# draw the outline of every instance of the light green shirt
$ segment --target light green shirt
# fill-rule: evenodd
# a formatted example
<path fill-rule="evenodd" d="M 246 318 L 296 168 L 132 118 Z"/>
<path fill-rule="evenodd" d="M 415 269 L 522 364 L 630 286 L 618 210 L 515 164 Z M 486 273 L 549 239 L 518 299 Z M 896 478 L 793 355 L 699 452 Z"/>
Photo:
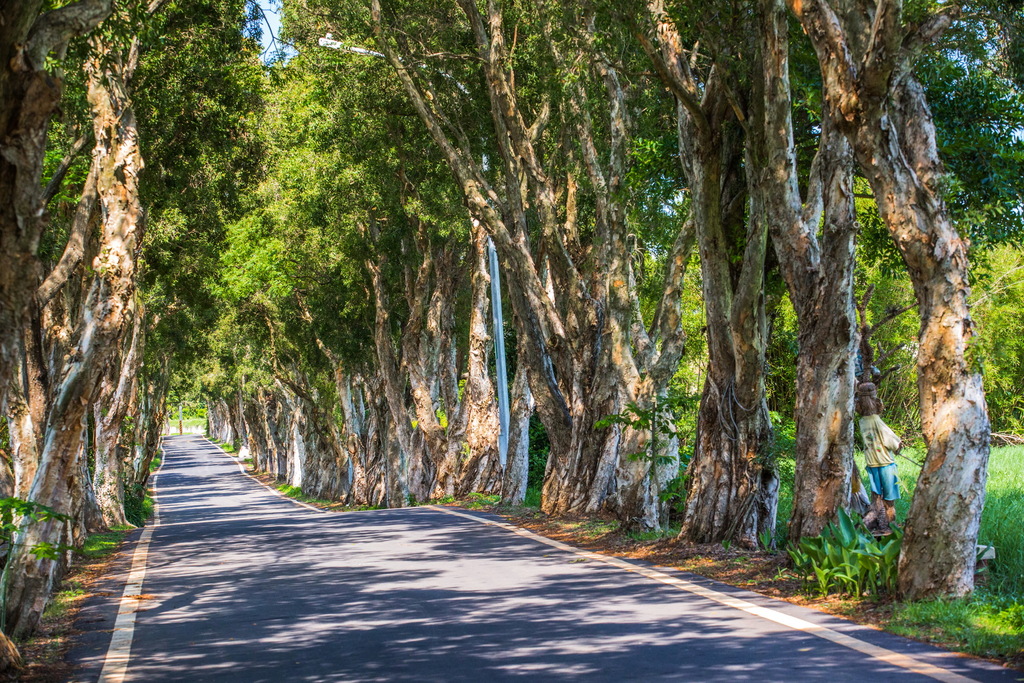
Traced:
<path fill-rule="evenodd" d="M 899 449 L 901 442 L 900 438 L 886 425 L 878 415 L 860 417 L 860 430 L 865 449 L 866 467 L 881 467 L 895 463 L 895 453 Z"/>

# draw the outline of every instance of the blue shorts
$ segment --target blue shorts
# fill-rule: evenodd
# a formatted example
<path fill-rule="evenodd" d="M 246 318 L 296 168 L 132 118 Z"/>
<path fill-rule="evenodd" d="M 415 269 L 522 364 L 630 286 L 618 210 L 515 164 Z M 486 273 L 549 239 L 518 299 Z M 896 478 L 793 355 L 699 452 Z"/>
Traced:
<path fill-rule="evenodd" d="M 897 475 L 897 467 L 895 463 L 879 467 L 866 467 L 870 482 L 870 488 L 873 494 L 881 495 L 884 500 L 891 501 L 900 499 L 899 483 Z"/>

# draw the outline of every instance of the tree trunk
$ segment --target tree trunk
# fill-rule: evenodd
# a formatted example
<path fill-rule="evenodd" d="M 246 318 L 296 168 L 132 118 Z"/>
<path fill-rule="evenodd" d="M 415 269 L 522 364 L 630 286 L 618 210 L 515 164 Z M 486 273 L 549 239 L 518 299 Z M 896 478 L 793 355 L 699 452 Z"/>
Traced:
<path fill-rule="evenodd" d="M 13 641 L 0 631 L 0 672 L 4 673 L 21 668 L 23 661 Z"/>
<path fill-rule="evenodd" d="M 484 15 L 477 3 L 459 0 L 477 44 L 498 151 L 496 173 L 484 168 L 466 149 L 449 138 L 431 85 L 406 66 L 376 0 L 370 8 L 378 44 L 391 63 L 422 120 L 459 183 L 471 215 L 492 237 L 510 283 L 510 295 L 530 373 L 530 389 L 552 445 L 543 492 L 543 509 L 550 513 L 593 511 L 602 507 L 620 482 L 614 478 L 621 451 L 641 438 L 619 428 L 595 429 L 595 422 L 619 411 L 636 392 L 642 364 L 658 362 L 658 348 L 668 349 L 663 366 L 676 351 L 682 336 L 680 326 L 663 325 L 648 333 L 637 321 L 630 288 L 628 232 L 619 190 L 626 171 L 629 118 L 616 71 L 588 38 L 582 41 L 587 57 L 580 78 L 597 75 L 608 94 L 607 102 L 587 102 L 585 88 L 576 88 L 560 117 L 566 139 L 578 142 L 598 210 L 592 244 L 581 245 L 575 225 L 575 181 L 568 177 L 565 188 L 559 187 L 539 145 L 539 132 L 552 118 L 546 102 L 531 125 L 527 125 L 505 41 L 505 24 L 499 4 L 489 4 Z M 589 113 L 592 104 L 607 109 L 608 136 L 596 143 Z M 578 68 L 573 60 L 563 60 L 550 35 L 543 36 L 557 62 Z M 542 258 L 531 253 L 529 225 L 536 225 Z M 642 361 L 632 351 L 642 347 Z M 660 520 L 645 520 L 656 527 Z"/>
<path fill-rule="evenodd" d="M 943 10 L 912 26 L 905 25 L 900 4 L 887 0 L 872 8 L 840 4 L 841 15 L 823 0 L 789 3 L 813 42 L 822 71 L 826 102 L 832 116 L 853 147 L 858 164 L 871 185 L 882 218 L 902 255 L 915 290 L 921 322 L 917 363 L 923 434 L 928 450 L 908 516 L 899 565 L 900 592 L 909 599 L 964 595 L 973 589 L 977 536 L 985 493 L 990 432 L 981 376 L 972 369 L 966 351 L 974 333 L 967 302 L 969 292 L 967 249 L 950 220 L 943 198 L 942 167 L 935 139 L 936 132 L 922 86 L 912 74 L 913 63 L 923 47 L 938 37 L 953 19 Z"/>
<path fill-rule="evenodd" d="M 52 50 L 67 43 L 72 37 L 89 32 L 111 12 L 111 0 L 86 0 L 46 12 L 48 5 L 38 0 L 5 3 L 0 10 L 0 197 L 5 198 L 0 204 L 0 386 L 6 386 L 18 368 L 20 350 L 19 335 L 28 322 L 29 309 L 35 294 L 38 270 L 37 251 L 45 223 L 42 175 L 49 123 L 61 100 L 62 83 L 47 63 Z"/>
<path fill-rule="evenodd" d="M 165 356 L 160 359 L 155 373 L 146 372 L 143 376 L 144 381 L 140 383 L 141 397 L 139 415 L 137 419 L 138 429 L 135 446 L 132 481 L 135 486 L 145 488 L 150 474 L 151 465 L 159 450 L 161 434 L 166 417 L 166 400 L 169 383 L 169 359 Z"/>
<path fill-rule="evenodd" d="M 487 252 L 487 233 L 480 227 L 475 227 L 472 237 L 472 257 L 473 273 L 471 281 L 472 305 L 469 324 L 468 361 L 466 371 L 466 383 L 455 416 L 459 428 L 449 446 L 449 451 L 456 447 L 459 460 L 457 490 L 461 496 L 472 492 L 494 492 L 499 490 L 502 477 L 498 448 L 498 436 L 501 428 L 494 384 L 489 375 L 490 348 L 493 340 L 488 331 L 488 323 L 490 304 L 490 279 Z M 453 403 L 459 400 L 453 395 L 447 402 Z"/>
<path fill-rule="evenodd" d="M 528 384 L 526 363 L 520 351 L 520 358 L 518 362 L 513 382 L 511 401 L 508 448 L 506 464 L 502 484 L 502 502 L 511 505 L 519 505 L 524 502 L 528 483 L 529 457 L 529 425 L 535 404 Z"/>
<path fill-rule="evenodd" d="M 767 160 L 759 188 L 779 263 L 799 324 L 795 417 L 796 427 L 794 503 L 788 534 L 794 544 L 803 536 L 816 536 L 835 516 L 838 509 L 849 506 L 854 434 L 853 413 L 854 369 L 852 360 L 856 349 L 857 333 L 853 299 L 854 239 L 857 230 L 853 200 L 852 151 L 825 111 L 822 120 L 818 151 L 810 169 L 806 201 L 801 198 L 793 133 L 789 72 L 788 16 L 783 0 L 762 0 L 760 16 L 759 47 L 763 78 L 755 80 L 754 121 L 751 136 L 758 158 Z"/>
<path fill-rule="evenodd" d="M 104 365 L 109 361 L 125 329 L 125 318 L 134 292 L 137 252 L 140 244 L 143 216 L 138 194 L 138 175 L 142 168 L 134 116 L 121 77 L 122 66 L 114 54 L 109 60 L 95 56 L 87 61 L 88 97 L 93 108 L 96 146 L 95 154 L 102 159 L 97 185 L 103 218 L 99 253 L 91 264 L 94 273 L 77 328 L 78 355 L 67 362 L 46 423 L 46 434 L 37 472 L 28 498 L 61 512 L 68 512 L 72 502 L 71 480 L 77 475 L 77 457 L 81 447 L 86 408 L 94 398 Z M 36 558 L 29 550 L 41 542 L 60 543 L 62 524 L 56 521 L 34 522 L 27 520 L 20 528 L 4 574 L 6 591 L 7 623 L 13 635 L 26 635 L 35 628 L 52 588 L 57 564 L 52 560 Z M 97 43 L 94 50 L 97 55 L 110 52 Z"/>
<path fill-rule="evenodd" d="M 96 500 L 102 513 L 103 523 L 108 527 L 127 525 L 124 508 L 125 485 L 124 460 L 119 444 L 123 423 L 136 386 L 137 374 L 142 362 L 142 343 L 144 324 L 142 306 L 136 303 L 134 309 L 133 330 L 128 347 L 120 364 L 110 366 L 119 370 L 116 377 L 107 376 L 102 380 L 98 400 L 94 403 L 95 427 L 95 463 L 93 484 Z"/>
<path fill-rule="evenodd" d="M 18 376 L 9 383 L 6 395 L 6 402 L 8 430 L 10 441 L 14 483 L 14 491 L 12 495 L 22 499 L 26 499 L 38 466 L 39 457 L 37 449 L 37 430 L 27 403 L 24 398 L 23 385 Z"/>
<path fill-rule="evenodd" d="M 406 379 L 402 371 L 390 330 L 389 302 L 379 267 L 372 263 L 366 263 L 373 282 L 376 309 L 375 340 L 379 370 L 391 418 L 391 427 L 388 431 L 389 505 L 400 496 L 399 490 L 403 490 L 404 501 L 410 497 L 421 502 L 430 499 L 436 481 L 434 471 L 435 463 L 424 454 L 425 441 L 422 430 L 413 428 L 409 409 L 406 403 Z M 412 294 L 418 297 L 422 294 L 417 291 Z"/>

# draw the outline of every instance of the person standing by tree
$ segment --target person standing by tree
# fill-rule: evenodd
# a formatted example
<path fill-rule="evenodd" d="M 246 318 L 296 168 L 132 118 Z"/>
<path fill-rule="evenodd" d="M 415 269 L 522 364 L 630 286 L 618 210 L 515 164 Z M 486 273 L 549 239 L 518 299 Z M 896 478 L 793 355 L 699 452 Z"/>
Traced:
<path fill-rule="evenodd" d="M 860 417 L 859 424 L 865 451 L 866 470 L 869 477 L 872 496 L 872 508 L 865 517 L 865 523 L 872 532 L 884 534 L 889 532 L 889 524 L 895 520 L 895 502 L 900 496 L 895 455 L 902 447 L 902 441 L 880 417 L 883 405 L 877 395 L 877 388 L 873 382 L 862 382 L 857 388 L 855 402 L 856 411 Z M 884 505 L 884 515 L 880 513 Z"/>

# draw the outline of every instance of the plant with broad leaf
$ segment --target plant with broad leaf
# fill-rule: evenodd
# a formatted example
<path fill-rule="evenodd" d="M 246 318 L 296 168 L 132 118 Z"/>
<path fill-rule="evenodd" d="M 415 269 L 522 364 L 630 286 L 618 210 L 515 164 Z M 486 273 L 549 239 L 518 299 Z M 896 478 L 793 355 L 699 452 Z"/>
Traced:
<path fill-rule="evenodd" d="M 678 393 L 670 393 L 667 395 L 655 397 L 652 405 L 645 407 L 633 401 L 628 402 L 622 412 L 609 415 L 597 421 L 594 426 L 597 430 L 619 425 L 639 431 L 650 431 L 651 437 L 645 445 L 645 450 L 627 455 L 630 460 L 646 460 L 656 465 L 670 464 L 673 460 L 673 456 L 667 455 L 664 448 L 669 441 L 678 436 L 676 425 L 683 410 L 693 407 L 699 397 Z"/>
<path fill-rule="evenodd" d="M 829 524 L 819 536 L 801 538 L 797 546 L 787 549 L 795 568 L 804 580 L 806 588 L 823 596 L 837 591 L 857 598 L 866 594 L 877 596 L 894 594 L 897 587 L 897 566 L 902 540 L 902 532 L 898 530 L 882 538 L 876 538 L 854 517 L 840 508 L 837 521 Z"/>

